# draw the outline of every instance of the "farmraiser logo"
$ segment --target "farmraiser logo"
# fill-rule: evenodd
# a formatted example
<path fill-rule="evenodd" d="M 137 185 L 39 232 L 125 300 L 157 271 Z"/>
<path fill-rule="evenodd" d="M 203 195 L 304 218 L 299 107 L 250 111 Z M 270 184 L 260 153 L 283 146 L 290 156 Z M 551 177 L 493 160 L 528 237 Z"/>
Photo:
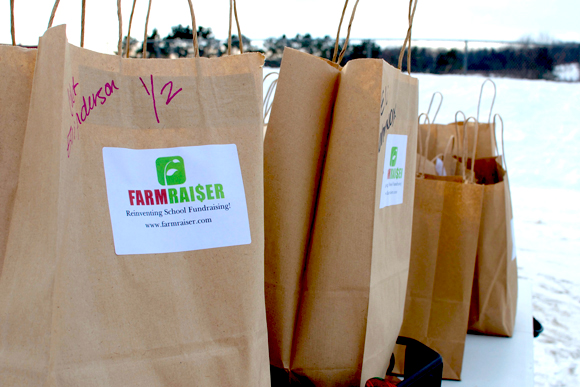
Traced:
<path fill-rule="evenodd" d="M 152 205 L 161 205 L 187 203 L 197 201 L 201 202 L 208 200 L 224 199 L 225 197 L 223 184 L 216 183 L 214 184 L 201 184 L 163 189 L 136 189 L 128 190 L 129 203 L 131 206 Z M 155 162 L 158 183 L 162 186 L 167 186 L 184 185 L 186 182 L 185 162 L 181 156 L 159 157 Z"/>
<path fill-rule="evenodd" d="M 156 160 L 157 175 L 159 183 L 164 186 L 171 185 L 177 185 L 184 184 L 186 180 L 184 161 L 182 157 L 178 156 L 174 156 L 172 157 L 161 157 Z"/>
<path fill-rule="evenodd" d="M 387 179 L 402 179 L 403 177 L 403 169 L 401 168 L 389 168 L 387 176 Z M 391 149 L 390 164 L 389 162 L 390 167 L 395 167 L 396 165 L 398 153 L 398 147 L 392 147 Z"/>
<path fill-rule="evenodd" d="M 115 251 L 116 255 L 149 254 L 159 254 L 190 251 L 250 244 L 252 241 L 243 178 L 236 144 L 217 144 L 157 149 L 136 149 L 103 147 L 103 164 Z"/>
<path fill-rule="evenodd" d="M 398 152 L 398 147 L 392 147 L 391 151 L 390 166 L 393 167 L 396 165 L 397 156 Z"/>

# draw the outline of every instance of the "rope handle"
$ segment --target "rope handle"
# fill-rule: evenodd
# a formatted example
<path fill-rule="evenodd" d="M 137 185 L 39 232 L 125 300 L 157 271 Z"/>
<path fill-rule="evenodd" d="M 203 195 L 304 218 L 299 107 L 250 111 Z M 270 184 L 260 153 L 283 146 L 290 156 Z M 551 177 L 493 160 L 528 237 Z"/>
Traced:
<path fill-rule="evenodd" d="M 448 141 L 444 151 L 442 155 L 444 161 L 448 159 L 448 156 L 452 155 L 454 153 L 452 153 L 456 145 L 455 142 L 455 136 L 453 135 L 451 135 Z"/>
<path fill-rule="evenodd" d="M 448 142 L 443 155 L 443 163 L 444 169 L 447 175 L 454 175 L 456 167 L 451 168 L 454 166 L 453 151 L 456 146 L 456 139 L 454 135 L 451 135 Z"/>
<path fill-rule="evenodd" d="M 443 100 L 443 96 L 442 93 L 437 91 L 438 92 L 433 93 L 428 109 L 427 113 L 425 114 L 429 115 L 431 110 L 432 105 L 434 101 L 436 95 L 438 94 L 440 97 L 439 106 L 438 104 L 437 109 L 433 118 L 433 124 L 435 121 L 437 116 L 442 105 Z"/>
<path fill-rule="evenodd" d="M 352 24 L 354 19 L 359 0 L 357 0 L 353 9 L 350 20 L 344 45 L 337 60 L 337 55 L 339 44 L 340 33 L 344 17 L 348 4 L 348 0 L 346 0 L 340 20 L 337 34 L 332 62 L 339 64 L 342 62 L 348 46 Z M 407 67 L 409 75 L 411 71 L 411 39 L 412 25 L 418 0 L 410 0 L 409 5 L 409 26 L 405 40 L 399 56 L 399 63 L 398 67 L 400 71 L 402 66 L 402 62 L 405 50 L 405 46 L 408 45 L 408 62 Z"/>
<path fill-rule="evenodd" d="M 360 0 L 357 0 L 353 8 L 349 24 L 347 30 L 347 35 L 342 49 L 338 56 L 339 40 L 340 34 L 343 21 L 346 11 L 348 4 L 348 0 L 346 0 L 342 13 L 338 28 L 333 57 L 332 62 L 339 64 L 341 63 L 346 52 L 348 45 L 350 37 L 350 33 L 352 25 L 356 12 L 357 7 Z"/>
<path fill-rule="evenodd" d="M 86 0 L 82 0 L 81 7 L 81 30 L 80 47 L 84 47 L 84 40 L 85 20 Z M 52 27 L 55 15 L 60 2 L 60 0 L 56 0 L 52 10 L 47 29 L 51 28 Z"/>
<path fill-rule="evenodd" d="M 238 17 L 236 4 L 236 0 L 234 0 L 233 4 L 234 6 L 234 13 L 237 27 L 238 31 L 239 43 L 240 54 L 242 54 L 244 53 L 243 42 L 243 37 L 241 31 L 240 25 Z"/>
<path fill-rule="evenodd" d="M 82 0 L 81 11 L 81 35 L 80 46 L 81 48 L 84 47 L 84 40 L 85 20 L 85 14 L 86 4 L 86 0 Z"/>
<path fill-rule="evenodd" d="M 439 159 L 443 162 L 445 172 L 450 171 L 447 167 L 448 163 L 449 165 L 449 160 L 452 159 L 453 151 L 455 147 L 455 136 L 451 135 L 446 145 L 444 152 L 437 155 L 431 160 L 430 161 L 434 163 L 436 163 L 438 158 Z"/>
<path fill-rule="evenodd" d="M 229 25 L 228 48 L 227 54 L 231 56 L 232 42 L 232 7 L 234 14 L 238 32 L 239 44 L 240 54 L 244 54 L 242 34 L 238 17 L 236 4 L 236 0 L 230 0 L 230 4 Z"/>
<path fill-rule="evenodd" d="M 462 155 L 464 150 L 460 140 L 461 137 L 459 136 L 458 123 L 461 122 L 465 122 L 466 120 L 466 115 L 461 111 L 457 111 L 455 115 L 455 129 L 456 137 L 458 142 L 457 151 L 458 149 L 458 154 Z M 460 113 L 463 117 L 463 121 L 458 121 L 457 117 Z"/>
<path fill-rule="evenodd" d="M 475 165 L 475 157 L 477 146 L 479 126 L 479 123 L 475 117 L 471 116 L 465 120 L 464 127 L 464 131 L 463 144 L 464 150 L 462 158 L 463 170 L 463 178 L 464 182 L 469 183 L 474 183 L 475 177 L 474 169 Z M 467 152 L 468 144 L 468 136 L 467 129 L 469 120 L 473 120 L 475 125 L 475 131 L 474 144 L 472 153 L 471 164 L 471 172 L 469 177 L 466 176 L 467 164 L 468 150 Z"/>
<path fill-rule="evenodd" d="M 48 25 L 47 29 L 51 28 L 53 23 L 54 18 L 56 13 L 56 11 L 60 2 L 60 0 L 56 0 L 52 10 Z"/>
<path fill-rule="evenodd" d="M 239 36 L 239 43 L 240 53 L 243 54 L 243 42 L 241 30 L 237 12 L 236 0 L 230 0 L 229 26 L 228 41 L 228 49 L 227 54 L 231 56 L 232 40 L 232 12 L 234 14 Z M 191 0 L 188 0 L 189 7 L 192 21 L 192 25 L 193 45 L 196 59 L 200 56 L 199 53 L 199 47 L 197 35 L 197 28 L 193 6 Z M 149 0 L 149 4 L 148 9 L 146 20 L 144 41 L 143 50 L 143 58 L 146 58 L 147 54 L 147 34 L 148 22 L 150 14 L 151 4 L 152 0 Z"/>
<path fill-rule="evenodd" d="M 131 31 L 132 24 L 136 2 L 138 0 L 134 0 L 133 3 L 132 9 L 129 22 L 127 38 L 126 49 L 126 58 L 129 58 L 130 47 Z M 118 7 L 118 11 L 120 8 L 121 7 Z"/>
<path fill-rule="evenodd" d="M 191 0 L 188 0 L 188 4 L 189 6 L 192 23 L 193 46 L 196 58 L 199 57 L 199 49 L 197 35 L 197 28 L 193 6 Z M 144 36 L 143 51 L 142 58 L 147 58 L 147 44 L 148 38 L 147 33 L 148 27 L 148 23 L 150 15 L 152 0 L 149 0 L 148 9 L 146 17 L 145 29 Z"/>
<path fill-rule="evenodd" d="M 117 0 L 117 10 L 118 20 L 119 30 L 118 47 L 117 51 L 118 55 L 122 58 L 122 19 L 121 4 L 121 0 Z M 129 37 L 127 41 L 128 43 L 126 44 L 129 44 Z M 129 51 L 128 48 L 127 51 Z"/>
<path fill-rule="evenodd" d="M 405 50 L 405 46 L 408 45 L 407 50 L 407 68 L 409 76 L 411 73 L 411 42 L 412 26 L 417 5 L 418 0 L 409 0 L 409 13 L 408 17 L 409 21 L 409 25 L 406 37 L 401 49 L 399 57 L 398 68 L 400 71 L 402 68 L 402 63 L 404 55 Z"/>
<path fill-rule="evenodd" d="M 421 113 L 418 118 L 419 123 L 422 116 L 425 116 L 425 123 L 430 126 L 427 135 L 425 139 L 425 145 L 423 146 L 421 136 L 421 132 L 419 129 L 418 133 L 419 155 L 421 156 L 420 161 L 421 162 L 420 169 L 422 172 L 424 169 L 425 163 L 427 159 L 428 153 L 428 148 L 431 132 L 431 125 L 430 120 L 427 114 Z M 418 173 L 421 174 L 423 173 Z"/>
<path fill-rule="evenodd" d="M 122 56 L 122 25 L 121 4 L 121 0 L 117 0 L 117 9 L 119 24 L 119 32 L 118 51 L 118 55 Z M 80 48 L 84 47 L 85 24 L 86 8 L 86 0 L 82 0 L 81 9 L 81 29 Z M 53 24 L 55 15 L 59 5 L 60 0 L 55 0 L 55 1 L 48 24 L 47 29 L 51 28 Z M 11 0 L 11 7 L 13 4 L 13 0 Z M 13 43 L 14 41 L 14 35 L 13 37 Z"/>
<path fill-rule="evenodd" d="M 14 0 L 10 0 L 10 9 L 11 33 L 12 45 L 15 46 L 16 46 L 15 34 L 15 29 L 14 10 Z"/>
<path fill-rule="evenodd" d="M 500 138 L 501 138 L 502 158 L 502 165 L 507 174 L 507 164 L 505 155 L 504 138 L 504 123 L 502 118 L 500 114 L 495 114 L 493 118 L 494 130 L 495 132 L 496 122 L 496 117 L 500 119 L 501 125 L 501 134 Z"/>
<path fill-rule="evenodd" d="M 491 118 L 495 101 L 496 96 L 497 94 L 497 90 L 496 85 L 494 81 L 488 78 L 488 79 L 484 80 L 484 81 L 481 86 L 478 104 L 477 111 L 477 121 L 479 121 L 481 102 L 484 88 L 486 84 L 486 83 L 490 82 L 493 86 L 493 96 L 489 112 L 488 123 L 491 123 Z"/>

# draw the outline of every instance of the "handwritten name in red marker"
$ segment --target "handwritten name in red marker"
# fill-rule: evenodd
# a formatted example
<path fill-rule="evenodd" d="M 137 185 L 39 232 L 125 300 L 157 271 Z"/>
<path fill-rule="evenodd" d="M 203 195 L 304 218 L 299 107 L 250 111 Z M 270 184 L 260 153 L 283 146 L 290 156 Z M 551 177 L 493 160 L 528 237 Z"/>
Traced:
<path fill-rule="evenodd" d="M 74 141 L 80 137 L 79 128 L 88 118 L 93 110 L 100 105 L 104 105 L 108 99 L 108 97 L 112 96 L 115 90 L 119 90 L 114 81 L 108 82 L 95 93 L 82 97 L 82 101 L 83 103 L 80 109 L 80 112 L 74 113 L 74 107 L 76 102 L 77 92 L 76 88 L 80 85 L 75 81 L 73 76 L 72 82 L 67 89 L 70 113 L 71 113 L 72 121 L 67 137 L 67 156 L 69 158 Z"/>

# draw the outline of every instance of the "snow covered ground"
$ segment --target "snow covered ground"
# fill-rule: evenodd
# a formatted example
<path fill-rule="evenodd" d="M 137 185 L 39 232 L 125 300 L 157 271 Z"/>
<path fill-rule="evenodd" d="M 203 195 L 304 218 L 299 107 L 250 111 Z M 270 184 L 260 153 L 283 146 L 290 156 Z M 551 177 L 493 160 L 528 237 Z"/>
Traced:
<path fill-rule="evenodd" d="M 512 190 L 519 275 L 531 279 L 533 288 L 533 314 L 544 325 L 544 333 L 534 341 L 535 386 L 580 386 L 580 287 L 580 161 L 580 83 L 572 83 L 494 78 L 497 88 L 494 112 L 502 115 L 505 125 L 505 148 Z M 436 123 L 453 123 L 456 110 L 461 110 L 468 116 L 476 115 L 481 84 L 486 78 L 475 76 L 413 74 L 419 81 L 419 112 L 426 112 L 433 93 L 439 91 L 445 96 Z M 486 122 L 493 88 L 487 85 L 483 97 L 480 120 Z M 264 74 L 278 70 L 265 68 Z M 264 92 L 273 78 L 269 77 Z"/>
<path fill-rule="evenodd" d="M 570 63 L 568 64 L 558 65 L 554 67 L 554 72 L 556 79 L 564 81 L 569 81 L 576 82 L 580 80 L 580 63 Z"/>

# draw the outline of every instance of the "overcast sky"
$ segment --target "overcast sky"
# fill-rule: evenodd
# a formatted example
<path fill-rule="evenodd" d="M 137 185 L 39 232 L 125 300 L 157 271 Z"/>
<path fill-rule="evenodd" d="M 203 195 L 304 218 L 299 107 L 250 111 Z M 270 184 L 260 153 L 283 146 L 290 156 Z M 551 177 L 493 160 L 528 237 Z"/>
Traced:
<path fill-rule="evenodd" d="M 536 37 L 545 36 L 565 41 L 580 41 L 580 0 L 486 0 L 480 1 L 458 0 L 422 0 L 418 3 L 413 31 L 413 38 L 448 39 L 503 40 L 514 41 L 526 36 Z M 335 35 L 344 2 L 340 0 L 238 0 L 238 11 L 243 35 L 255 40 L 266 38 L 309 33 L 314 36 Z M 352 38 L 400 38 L 405 36 L 407 24 L 408 1 L 404 0 L 360 0 L 352 29 Z M 111 54 L 116 48 L 118 33 L 116 0 L 86 0 L 85 48 Z M 46 29 L 54 1 L 50 0 L 15 0 L 16 42 L 25 45 L 35 45 Z M 191 25 L 187 0 L 153 0 L 148 30 L 158 29 L 162 37 L 166 36 L 176 24 Z M 211 27 L 217 38 L 227 38 L 229 7 L 229 0 L 192 0 L 198 26 Z M 66 24 L 69 41 L 77 46 L 80 41 L 81 0 L 61 0 L 53 25 Z M 137 0 L 131 35 L 142 41 L 148 0 Z M 0 43 L 11 43 L 9 1 L 4 0 L 0 14 Z M 122 0 L 123 20 L 123 35 L 126 35 L 133 0 Z M 356 1 L 350 0 L 349 9 Z"/>

